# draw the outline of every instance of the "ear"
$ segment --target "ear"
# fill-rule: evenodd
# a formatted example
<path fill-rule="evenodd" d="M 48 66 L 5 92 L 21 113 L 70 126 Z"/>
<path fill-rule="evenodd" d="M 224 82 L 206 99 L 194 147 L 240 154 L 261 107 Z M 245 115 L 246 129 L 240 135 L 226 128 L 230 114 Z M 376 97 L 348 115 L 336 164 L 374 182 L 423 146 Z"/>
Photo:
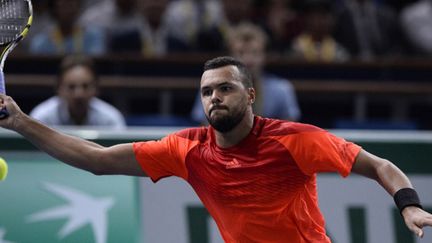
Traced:
<path fill-rule="evenodd" d="M 251 105 L 255 102 L 256 96 L 255 89 L 253 88 L 248 88 L 249 104 L 250 105 Z"/>

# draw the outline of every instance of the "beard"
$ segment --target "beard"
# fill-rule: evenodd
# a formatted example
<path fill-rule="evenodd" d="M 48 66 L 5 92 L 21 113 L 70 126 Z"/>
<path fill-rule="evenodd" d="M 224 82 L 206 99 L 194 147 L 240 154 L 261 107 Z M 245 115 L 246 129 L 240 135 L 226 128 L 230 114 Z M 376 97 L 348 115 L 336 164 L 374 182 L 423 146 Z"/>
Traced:
<path fill-rule="evenodd" d="M 226 115 L 213 118 L 210 116 L 205 115 L 209 123 L 213 128 L 219 132 L 224 133 L 228 132 L 235 128 L 242 120 L 245 115 L 247 108 L 246 106 L 243 107 Z"/>

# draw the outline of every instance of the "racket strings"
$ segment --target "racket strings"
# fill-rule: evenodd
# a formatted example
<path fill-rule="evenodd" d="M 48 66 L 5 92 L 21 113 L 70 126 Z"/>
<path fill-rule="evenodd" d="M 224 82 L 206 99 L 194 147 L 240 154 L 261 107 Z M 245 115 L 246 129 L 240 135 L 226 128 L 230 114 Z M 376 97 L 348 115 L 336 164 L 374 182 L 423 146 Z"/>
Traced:
<path fill-rule="evenodd" d="M 17 0 L 2 0 L 0 3 L 0 44 L 10 43 L 16 39 L 22 32 L 26 26 L 26 22 L 28 15 L 26 16 L 25 10 L 24 1 L 20 0 L 16 1 Z"/>

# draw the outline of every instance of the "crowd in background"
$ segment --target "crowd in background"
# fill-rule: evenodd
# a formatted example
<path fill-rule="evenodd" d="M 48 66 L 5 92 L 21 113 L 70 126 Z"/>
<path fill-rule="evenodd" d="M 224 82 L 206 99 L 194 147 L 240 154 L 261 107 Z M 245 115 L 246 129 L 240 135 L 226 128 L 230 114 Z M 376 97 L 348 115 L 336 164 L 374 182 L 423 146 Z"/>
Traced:
<path fill-rule="evenodd" d="M 350 60 L 374 60 L 382 58 L 415 57 L 432 57 L 432 0 L 401 0 L 395 1 L 373 0 L 243 0 L 111 0 L 34 0 L 34 24 L 27 40 L 20 50 L 37 55 L 59 55 L 75 53 L 94 55 L 132 55 L 150 57 L 159 57 L 174 53 L 223 53 L 228 51 L 226 36 L 230 28 L 245 22 L 253 24 L 263 29 L 268 36 L 268 53 L 273 56 L 310 61 L 339 62 Z"/>
<path fill-rule="evenodd" d="M 131 113 L 117 111 L 97 99 L 97 76 L 93 66 L 82 60 L 83 57 L 125 56 L 159 58 L 174 54 L 203 54 L 207 56 L 230 55 L 242 61 L 252 71 L 255 87 L 258 91 L 257 101 L 254 107 L 256 114 L 295 121 L 303 121 L 304 115 L 298 101 L 295 88 L 287 77 L 280 77 L 266 70 L 266 61 L 271 58 L 316 62 L 372 61 L 378 63 L 382 60 L 394 59 L 398 60 L 423 59 L 432 58 L 432 0 L 244 0 L 56 0 L 34 0 L 34 21 L 28 36 L 14 53 L 20 51 L 26 55 L 66 57 L 76 61 L 64 75 L 61 71 L 59 77 L 67 81 L 58 82 L 55 95 L 43 103 L 43 107 L 32 111 L 33 116 L 52 125 L 107 125 L 105 120 L 92 119 L 92 115 L 107 112 L 118 121 L 116 126 L 123 127 L 130 124 Z M 194 125 L 206 123 L 200 102 L 201 96 L 197 95 L 190 114 L 185 114 Z M 139 110 L 139 124 L 144 124 Z M 121 112 L 129 119 L 119 116 Z M 88 107 L 80 110 L 73 107 Z"/>

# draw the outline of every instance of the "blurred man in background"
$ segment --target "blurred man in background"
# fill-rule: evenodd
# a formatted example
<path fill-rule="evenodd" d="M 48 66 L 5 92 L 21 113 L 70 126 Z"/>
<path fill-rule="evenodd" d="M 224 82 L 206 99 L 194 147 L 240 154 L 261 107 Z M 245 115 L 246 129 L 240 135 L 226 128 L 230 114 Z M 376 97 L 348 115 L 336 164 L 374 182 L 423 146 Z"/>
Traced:
<path fill-rule="evenodd" d="M 115 128 L 125 128 L 125 120 L 121 113 L 116 108 L 96 97 L 98 93 L 98 78 L 92 60 L 85 56 L 74 55 L 65 57 L 61 64 L 60 71 L 57 80 L 57 88 L 56 86 L 57 95 L 43 102 L 37 106 L 31 111 L 30 115 L 45 124 L 53 126 L 75 125 L 92 126 L 101 126 Z"/>
<path fill-rule="evenodd" d="M 59 55 L 81 53 L 91 55 L 103 55 L 106 51 L 106 40 L 103 30 L 94 26 L 83 26 L 78 23 L 78 19 L 82 8 L 83 0 L 49 0 L 48 2 L 49 10 L 52 16 L 53 24 L 34 36 L 31 40 L 30 45 L 30 54 L 47 55 Z"/>
<path fill-rule="evenodd" d="M 315 62 L 338 62 L 347 61 L 349 58 L 349 52 L 340 44 L 339 44 L 333 35 L 333 30 L 335 22 L 335 17 L 333 9 L 333 3 L 328 0 L 305 0 L 304 3 L 303 15 L 304 13 L 304 29 L 293 41 L 291 45 L 290 56 L 296 59 Z"/>
<path fill-rule="evenodd" d="M 401 15 L 401 22 L 405 33 L 415 54 L 415 55 L 423 57 L 432 57 L 432 0 L 421 0 L 409 5 L 402 10 Z"/>
<path fill-rule="evenodd" d="M 335 39 L 348 50 L 352 58 L 366 61 L 370 61 L 378 58 L 399 56 L 404 50 L 404 42 L 399 22 L 398 22 L 396 13 L 384 3 L 376 3 L 379 1 L 365 0 L 343 0 L 336 10 L 335 17 Z"/>

